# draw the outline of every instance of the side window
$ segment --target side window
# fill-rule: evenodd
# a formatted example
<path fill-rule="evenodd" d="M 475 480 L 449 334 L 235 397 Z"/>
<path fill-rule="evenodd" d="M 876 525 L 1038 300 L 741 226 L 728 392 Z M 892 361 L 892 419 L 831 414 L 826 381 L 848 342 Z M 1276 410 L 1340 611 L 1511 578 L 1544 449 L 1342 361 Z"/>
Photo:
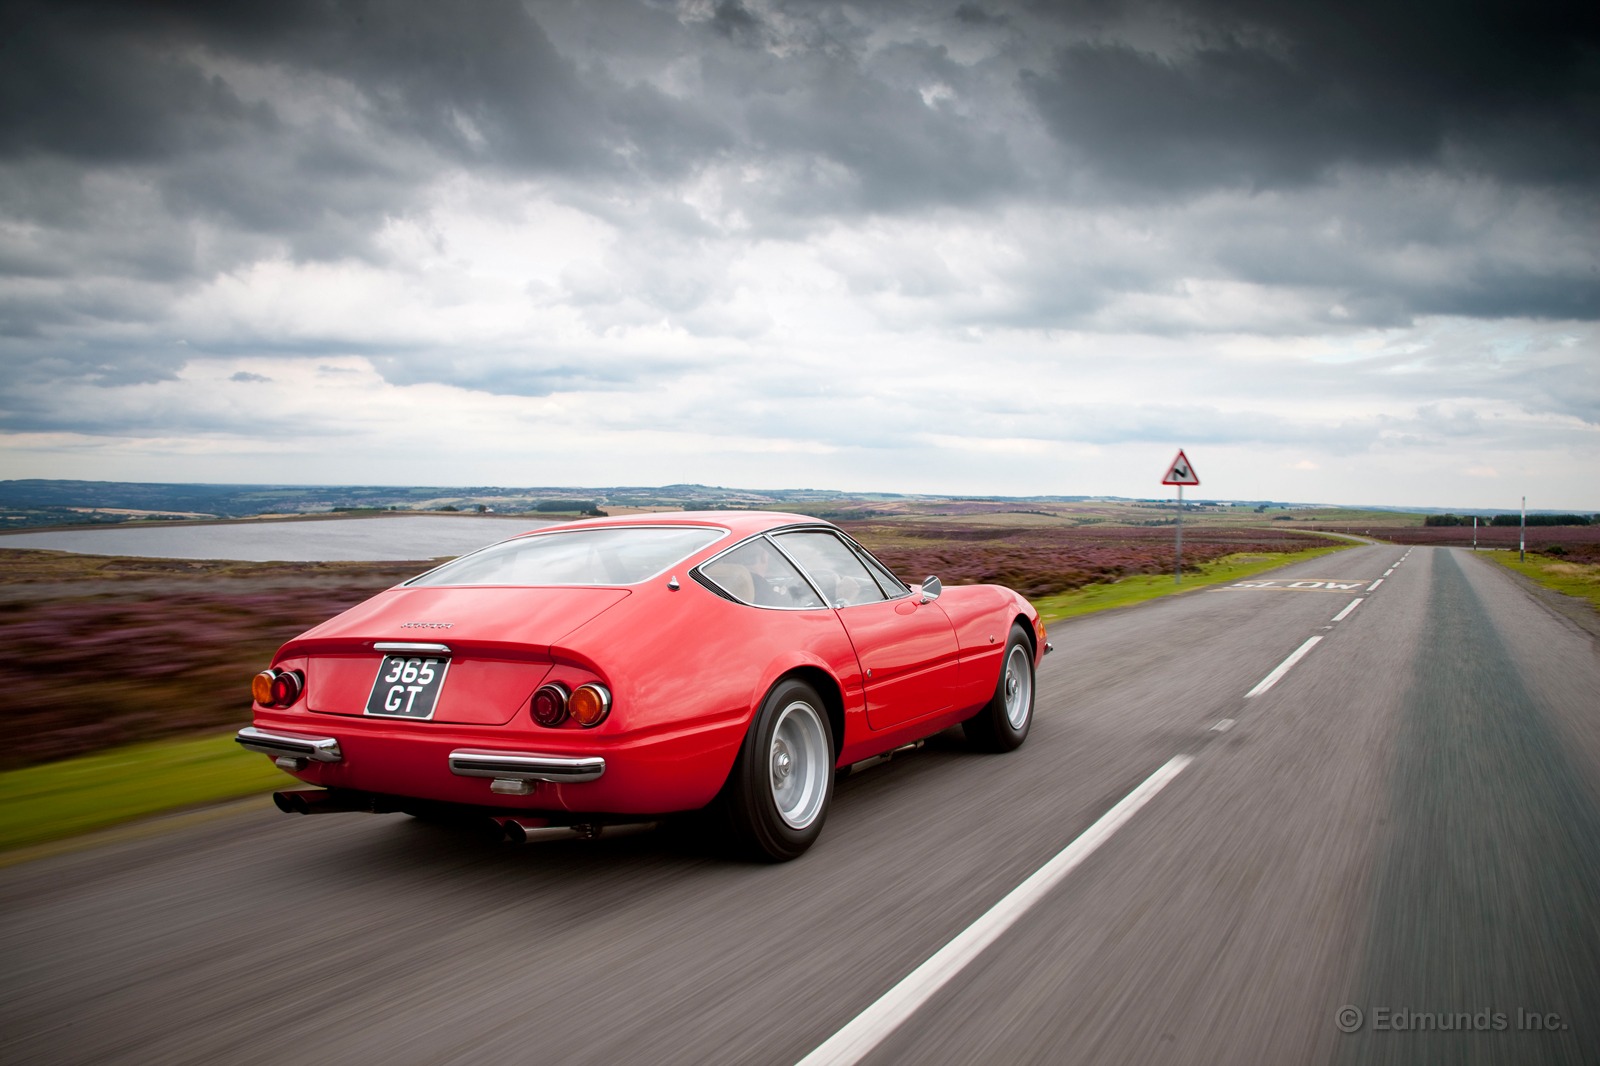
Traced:
<path fill-rule="evenodd" d="M 883 564 L 857 543 L 846 538 L 855 553 L 875 576 L 880 587 L 887 599 L 894 599 L 909 593 L 909 587 L 897 577 L 892 574 Z"/>
<path fill-rule="evenodd" d="M 821 590 L 831 606 L 842 607 L 884 600 L 885 596 L 878 581 L 852 549 L 831 533 L 818 530 L 783 534 L 778 537 L 779 543 L 804 569 Z"/>
<path fill-rule="evenodd" d="M 755 606 L 785 608 L 819 608 L 825 606 L 812 588 L 788 560 L 764 537 L 757 537 L 721 555 L 699 569 L 697 576 L 737 601 Z"/>

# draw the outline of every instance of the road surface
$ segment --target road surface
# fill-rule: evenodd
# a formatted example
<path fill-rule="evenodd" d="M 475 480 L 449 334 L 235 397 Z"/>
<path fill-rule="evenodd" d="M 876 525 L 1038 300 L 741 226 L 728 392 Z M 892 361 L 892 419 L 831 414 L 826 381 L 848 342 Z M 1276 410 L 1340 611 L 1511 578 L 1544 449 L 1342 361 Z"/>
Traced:
<path fill-rule="evenodd" d="M 689 838 L 650 835 L 520 848 L 463 837 L 398 816 L 289 817 L 256 805 L 0 870 L 0 1063 L 31 1063 L 778 1063 L 833 1061 L 955 1063 L 1596 1062 L 1600 1052 L 1600 651 L 1589 633 L 1548 609 L 1503 571 L 1461 550 L 1373 546 L 1349 550 L 1245 583 L 1056 625 L 1029 743 L 1012 755 L 971 755 L 953 730 L 914 753 L 842 781 L 821 842 L 798 862 L 772 867 L 727 862 Z M 1069 870 L 941 984 L 915 992 L 899 1022 L 876 1023 L 888 993 L 997 907 L 1163 767 L 1170 776 L 1147 801 Z M 850 1057 L 833 1056 L 839 1032 L 866 1032 Z"/>

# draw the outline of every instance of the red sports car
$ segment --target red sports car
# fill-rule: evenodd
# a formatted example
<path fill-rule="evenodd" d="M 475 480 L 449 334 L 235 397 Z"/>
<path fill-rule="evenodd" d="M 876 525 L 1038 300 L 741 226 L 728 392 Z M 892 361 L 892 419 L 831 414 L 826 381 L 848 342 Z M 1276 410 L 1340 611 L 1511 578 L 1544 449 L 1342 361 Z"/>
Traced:
<path fill-rule="evenodd" d="M 795 515 L 720 511 L 587 520 L 525 534 L 453 560 L 362 603 L 288 642 L 252 684 L 254 721 L 236 740 L 318 789 L 281 792 L 274 798 L 286 812 L 361 811 L 487 815 L 513 840 L 577 833 L 716 805 L 741 851 L 774 861 L 795 858 L 817 838 L 828 810 L 836 771 L 883 755 L 957 723 L 982 751 L 1011 751 L 1026 739 L 1033 713 L 1035 666 L 1049 647 L 1037 612 L 1020 594 L 991 584 L 942 589 L 936 577 L 910 589 L 852 539 L 826 522 Z"/>

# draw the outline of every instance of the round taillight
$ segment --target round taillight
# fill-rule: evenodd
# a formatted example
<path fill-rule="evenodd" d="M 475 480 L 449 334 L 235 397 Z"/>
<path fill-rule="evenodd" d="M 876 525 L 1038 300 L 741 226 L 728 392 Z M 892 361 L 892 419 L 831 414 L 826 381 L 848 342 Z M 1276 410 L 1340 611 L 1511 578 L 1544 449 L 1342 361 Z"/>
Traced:
<path fill-rule="evenodd" d="M 611 695 L 605 687 L 596 683 L 589 683 L 579 687 L 571 696 L 568 706 L 569 713 L 576 722 L 586 728 L 600 724 L 608 715 L 611 705 Z"/>
<path fill-rule="evenodd" d="M 272 699 L 272 685 L 277 675 L 275 670 L 267 670 L 259 673 L 252 679 L 251 688 L 252 697 L 255 702 L 265 705 L 270 703 Z"/>
<path fill-rule="evenodd" d="M 551 683 L 540 688 L 533 696 L 531 702 L 531 714 L 535 722 L 542 726 L 553 727 L 560 725 L 567 718 L 569 693 L 566 687 L 558 683 Z"/>
<path fill-rule="evenodd" d="M 276 707 L 285 708 L 291 706 L 300 696 L 303 686 L 303 676 L 297 671 L 279 671 L 272 680 L 270 687 L 270 704 Z"/>

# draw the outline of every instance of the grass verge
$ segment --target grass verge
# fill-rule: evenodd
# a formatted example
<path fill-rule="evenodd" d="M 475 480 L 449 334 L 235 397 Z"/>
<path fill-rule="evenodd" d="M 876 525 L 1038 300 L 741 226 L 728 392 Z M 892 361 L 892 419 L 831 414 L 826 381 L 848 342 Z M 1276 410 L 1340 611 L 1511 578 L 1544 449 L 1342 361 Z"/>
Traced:
<path fill-rule="evenodd" d="M 143 743 L 0 774 L 0 852 L 49 842 L 163 812 L 239 798 L 298 783 L 273 765 L 266 757 L 240 748 L 229 735 Z"/>
<path fill-rule="evenodd" d="M 1553 590 L 1584 600 L 1600 611 L 1600 565 L 1561 561 L 1544 555 L 1528 554 L 1525 562 L 1519 562 L 1515 550 L 1495 550 L 1479 554 L 1486 554 L 1496 562 Z"/>
<path fill-rule="evenodd" d="M 1288 553 L 1264 554 L 1256 553 L 1225 556 L 1197 568 L 1198 572 L 1186 571 L 1182 585 L 1175 583 L 1172 575 L 1136 575 L 1108 584 L 1096 584 L 1032 601 L 1045 621 L 1049 623 L 1103 610 L 1131 605 L 1164 596 L 1190 592 L 1243 579 L 1265 571 L 1334 553 L 1357 545 L 1352 542 Z"/>

